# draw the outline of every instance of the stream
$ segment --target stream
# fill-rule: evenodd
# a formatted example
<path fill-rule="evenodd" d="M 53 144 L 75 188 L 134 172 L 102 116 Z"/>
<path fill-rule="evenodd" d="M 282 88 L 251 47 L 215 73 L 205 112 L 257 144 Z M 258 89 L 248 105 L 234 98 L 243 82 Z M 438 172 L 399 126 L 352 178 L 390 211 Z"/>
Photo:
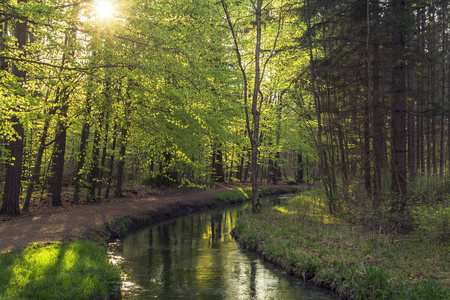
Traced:
<path fill-rule="evenodd" d="M 339 299 L 329 291 L 305 284 L 301 281 L 268 263 L 262 262 L 258 256 L 251 252 L 245 251 L 235 242 L 229 232 L 234 228 L 236 219 L 251 207 L 251 203 L 244 205 L 194 214 L 144 228 L 110 244 L 109 247 L 112 261 L 119 261 L 125 272 L 122 287 L 122 299 L 262 299 Z"/>

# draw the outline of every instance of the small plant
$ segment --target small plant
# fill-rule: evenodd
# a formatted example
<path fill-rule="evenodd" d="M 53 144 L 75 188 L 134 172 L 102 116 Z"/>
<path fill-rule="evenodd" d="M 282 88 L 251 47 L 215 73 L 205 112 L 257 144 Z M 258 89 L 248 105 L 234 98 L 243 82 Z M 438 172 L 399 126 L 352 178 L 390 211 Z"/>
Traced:
<path fill-rule="evenodd" d="M 413 209 L 412 212 L 414 218 L 414 222 L 416 226 L 418 233 L 422 236 L 427 236 L 437 241 L 446 242 L 450 241 L 450 206 L 448 202 L 446 203 L 440 203 L 432 205 L 427 205 L 419 206 Z"/>
<path fill-rule="evenodd" d="M 357 277 L 356 282 L 356 290 L 355 299 L 391 299 L 391 292 L 388 280 L 389 276 L 388 272 L 378 267 L 374 266 L 369 266 L 364 268 L 361 275 Z"/>

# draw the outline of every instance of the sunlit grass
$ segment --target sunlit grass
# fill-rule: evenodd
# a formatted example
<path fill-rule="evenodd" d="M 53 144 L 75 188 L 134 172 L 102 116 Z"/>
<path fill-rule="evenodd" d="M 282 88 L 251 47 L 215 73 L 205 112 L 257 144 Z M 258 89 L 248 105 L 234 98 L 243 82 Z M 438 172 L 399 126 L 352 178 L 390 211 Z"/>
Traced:
<path fill-rule="evenodd" d="M 36 245 L 14 252 L 0 254 L 0 299 L 107 299 L 112 292 L 120 288 L 120 270 L 109 263 L 106 254 L 107 250 L 91 242 L 67 242 L 53 244 L 43 247 Z"/>
<path fill-rule="evenodd" d="M 407 235 L 383 235 L 370 232 L 363 232 L 328 214 L 326 204 L 318 191 L 303 192 L 302 197 L 296 197 L 273 208 L 266 208 L 259 214 L 248 214 L 238 219 L 235 231 L 240 240 L 247 246 L 255 249 L 266 258 L 279 263 L 285 268 L 303 277 L 334 289 L 341 295 L 354 297 L 358 299 L 450 299 L 450 265 L 450 248 L 448 243 L 437 243 L 425 242 L 415 234 Z M 427 290 L 430 294 L 421 298 L 410 297 L 415 289 L 425 293 Z"/>

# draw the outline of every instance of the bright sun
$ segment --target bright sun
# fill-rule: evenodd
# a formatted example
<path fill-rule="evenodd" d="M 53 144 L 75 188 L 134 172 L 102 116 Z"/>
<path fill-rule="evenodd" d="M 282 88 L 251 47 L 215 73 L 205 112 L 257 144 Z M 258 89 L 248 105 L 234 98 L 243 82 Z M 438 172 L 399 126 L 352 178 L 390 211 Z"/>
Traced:
<path fill-rule="evenodd" d="M 110 2 L 106 0 L 96 0 L 94 3 L 95 10 L 97 15 L 102 18 L 109 18 L 113 16 L 114 12 L 114 7 L 111 2 Z"/>

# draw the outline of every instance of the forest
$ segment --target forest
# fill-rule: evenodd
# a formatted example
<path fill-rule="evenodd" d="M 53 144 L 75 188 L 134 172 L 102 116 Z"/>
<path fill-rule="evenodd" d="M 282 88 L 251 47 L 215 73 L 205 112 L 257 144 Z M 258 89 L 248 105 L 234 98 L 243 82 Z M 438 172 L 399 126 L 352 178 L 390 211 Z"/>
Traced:
<path fill-rule="evenodd" d="M 69 202 L 93 201 L 121 195 L 125 185 L 206 187 L 217 181 L 251 182 L 254 190 L 261 183 L 284 183 L 323 182 L 330 213 L 338 213 L 360 208 L 379 214 L 404 211 L 408 206 L 432 199 L 448 211 L 445 196 L 449 189 L 450 171 L 450 58 L 448 1 L 400 0 L 383 1 L 281 0 L 264 1 L 150 0 L 117 1 L 1 0 L 0 81 L 1 102 L 0 131 L 0 181 L 3 193 L 0 212 L 17 216 L 35 201 L 50 198 L 54 207 L 63 205 L 63 190 L 70 190 Z M 253 193 L 254 210 L 259 208 L 258 193 Z"/>
<path fill-rule="evenodd" d="M 136 265 L 156 270 L 157 257 L 166 275 L 141 281 L 155 283 L 154 291 L 184 272 L 217 294 L 214 278 L 246 279 L 237 285 L 254 295 L 266 292 L 255 284 L 257 273 L 267 277 L 258 259 L 270 261 L 301 279 L 329 289 L 338 297 L 353 299 L 449 299 L 450 283 L 450 3 L 446 0 L 82 0 L 0 0 L 0 297 L 43 299 L 110 299 L 127 280 L 126 258 L 116 266 L 105 244 L 145 224 L 165 221 L 198 210 L 250 201 L 230 213 L 185 218 L 147 231 L 141 252 L 136 245 L 117 242 L 112 247 L 138 255 Z M 261 257 L 252 258 L 236 277 L 234 259 L 241 248 L 254 250 Z M 183 294 L 190 284 L 182 279 L 178 290 L 169 284 L 166 295 Z M 216 249 L 230 247 L 218 241 L 233 243 L 234 250 L 219 260 Z M 298 192 L 281 201 L 262 197 L 270 194 Z M 200 239 L 181 242 L 174 237 L 194 234 Z M 149 250 L 156 255 L 142 255 L 157 240 L 163 244 Z M 176 266 L 175 257 L 193 264 Z M 231 262 L 224 272 L 214 265 Z M 239 293 L 231 284 L 227 290 Z M 186 251 L 176 247 L 186 243 Z M 37 211 L 44 203 L 47 210 Z M 157 194 L 166 190 L 175 194 Z"/>

